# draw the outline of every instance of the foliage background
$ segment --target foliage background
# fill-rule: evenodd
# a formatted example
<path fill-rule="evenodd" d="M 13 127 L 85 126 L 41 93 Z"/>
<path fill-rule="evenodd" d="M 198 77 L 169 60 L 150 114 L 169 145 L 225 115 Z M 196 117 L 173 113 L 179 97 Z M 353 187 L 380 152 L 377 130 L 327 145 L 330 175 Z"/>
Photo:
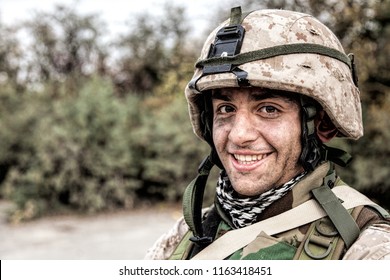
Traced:
<path fill-rule="evenodd" d="M 159 201 L 178 202 L 186 186 L 196 174 L 197 166 L 208 152 L 208 146 L 197 139 L 192 132 L 183 91 L 192 74 L 193 66 L 205 38 L 188 38 L 189 28 L 185 19 L 188 11 L 183 7 L 167 4 L 162 17 L 158 18 L 143 14 L 133 19 L 127 32 L 108 42 L 102 40 L 105 25 L 98 15 L 82 16 L 70 7 L 58 6 L 50 13 L 39 13 L 16 26 L 6 26 L 0 22 L 0 177 L 0 198 L 14 202 L 16 206 L 9 218 L 15 222 L 55 213 L 71 212 L 88 213 L 119 209 L 131 209 L 145 203 L 154 203 Z M 299 0 L 248 1 L 232 1 L 215 11 L 215 17 L 210 19 L 210 30 L 218 22 L 228 16 L 230 7 L 239 4 L 247 11 L 257 8 L 285 8 L 312 14 L 319 18 L 339 36 L 346 51 L 355 53 L 358 62 L 361 94 L 365 126 L 365 136 L 357 142 L 342 139 L 333 143 L 351 152 L 355 159 L 349 167 L 339 171 L 346 182 L 390 208 L 390 183 L 386 180 L 390 175 L 390 125 L 388 118 L 390 111 L 390 0 L 331 0 L 323 1 Z M 17 35 L 26 31 L 32 39 L 29 43 L 22 42 Z M 211 202 L 214 180 L 210 180 L 209 193 L 205 196 Z"/>

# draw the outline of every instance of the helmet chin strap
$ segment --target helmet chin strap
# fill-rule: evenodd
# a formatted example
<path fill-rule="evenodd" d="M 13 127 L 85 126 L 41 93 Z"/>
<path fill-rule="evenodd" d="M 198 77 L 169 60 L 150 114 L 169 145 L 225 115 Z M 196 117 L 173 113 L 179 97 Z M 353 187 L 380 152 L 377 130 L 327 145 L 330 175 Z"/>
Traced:
<path fill-rule="evenodd" d="M 300 157 L 300 162 L 306 171 L 313 171 L 320 161 L 321 159 L 321 143 L 316 134 L 315 129 L 314 121 L 317 111 L 315 104 L 308 98 L 304 96 L 300 96 L 300 100 L 302 111 L 302 126 L 302 134 L 301 138 L 302 146 L 302 151 Z"/>
<path fill-rule="evenodd" d="M 215 147 L 212 137 L 212 128 L 213 112 L 211 100 L 211 93 L 206 93 L 202 95 L 203 97 L 203 105 L 204 110 L 201 114 L 201 122 L 204 128 L 203 131 L 203 137 L 209 145 L 211 149 L 210 153 L 209 158 L 210 161 L 221 169 L 225 169 L 224 168 L 220 160 Z"/>
<path fill-rule="evenodd" d="M 302 150 L 299 161 L 306 171 L 311 172 L 317 167 L 320 162 L 328 160 L 336 164 L 344 167 L 348 165 L 352 159 L 351 155 L 344 151 L 336 148 L 327 146 L 322 143 L 318 137 L 315 129 L 314 120 L 318 110 L 314 102 L 307 97 L 301 95 L 300 100 L 302 111 Z"/>

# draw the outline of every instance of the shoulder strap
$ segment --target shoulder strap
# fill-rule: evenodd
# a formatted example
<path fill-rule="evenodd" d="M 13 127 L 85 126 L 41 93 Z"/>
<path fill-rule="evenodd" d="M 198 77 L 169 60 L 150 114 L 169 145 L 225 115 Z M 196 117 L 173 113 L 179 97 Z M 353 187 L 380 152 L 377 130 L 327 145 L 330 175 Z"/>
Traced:
<path fill-rule="evenodd" d="M 312 199 L 288 211 L 274 217 L 270 218 L 240 229 L 231 230 L 213 242 L 193 258 L 194 260 L 209 259 L 224 259 L 236 251 L 253 241 L 260 232 L 264 232 L 269 235 L 274 235 L 281 232 L 299 227 L 299 226 L 310 223 L 327 215 L 321 206 L 313 199 Z M 350 187 L 345 185 L 333 187 L 332 190 L 337 197 L 343 201 L 342 205 L 347 209 L 350 209 L 362 205 L 376 205 L 372 201 L 362 194 Z"/>
<path fill-rule="evenodd" d="M 212 240 L 208 237 L 203 235 L 202 220 L 202 207 L 203 197 L 208 177 L 213 166 L 213 164 L 208 155 L 203 161 L 200 165 L 198 169 L 198 175 L 187 187 L 184 193 L 183 198 L 183 208 L 184 218 L 191 231 L 193 232 L 194 236 L 192 237 L 192 241 L 201 243 L 210 244 Z"/>
<path fill-rule="evenodd" d="M 321 186 L 312 190 L 312 194 L 327 214 L 339 233 L 345 243 L 345 247 L 349 248 L 359 235 L 361 231 L 355 221 L 347 210 L 342 204 L 339 198 L 332 191 L 328 185 L 333 184 L 335 173 L 333 172 L 324 178 L 324 184 Z"/>

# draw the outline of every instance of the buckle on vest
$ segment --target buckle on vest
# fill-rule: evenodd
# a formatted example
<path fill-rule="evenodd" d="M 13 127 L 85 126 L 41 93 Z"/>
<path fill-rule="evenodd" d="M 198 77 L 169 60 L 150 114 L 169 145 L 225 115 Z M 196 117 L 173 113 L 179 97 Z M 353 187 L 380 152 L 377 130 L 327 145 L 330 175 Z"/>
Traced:
<path fill-rule="evenodd" d="M 314 259 L 320 260 L 326 258 L 330 253 L 332 249 L 332 245 L 333 241 L 313 235 L 305 241 L 304 249 L 307 255 Z M 326 249 L 323 253 L 316 254 L 312 252 L 308 244 L 312 244 L 317 247 L 322 247 Z"/>
<path fill-rule="evenodd" d="M 304 250 L 307 255 L 312 258 L 318 260 L 326 258 L 332 251 L 335 239 L 334 239 L 338 234 L 337 230 L 332 223 L 328 218 L 323 218 L 315 223 L 315 230 L 318 232 L 313 232 L 306 240 L 304 246 Z"/>
<path fill-rule="evenodd" d="M 199 246 L 203 247 L 207 246 L 212 243 L 213 239 L 212 237 L 206 236 L 201 237 L 197 236 L 193 236 L 189 238 L 190 240 Z"/>

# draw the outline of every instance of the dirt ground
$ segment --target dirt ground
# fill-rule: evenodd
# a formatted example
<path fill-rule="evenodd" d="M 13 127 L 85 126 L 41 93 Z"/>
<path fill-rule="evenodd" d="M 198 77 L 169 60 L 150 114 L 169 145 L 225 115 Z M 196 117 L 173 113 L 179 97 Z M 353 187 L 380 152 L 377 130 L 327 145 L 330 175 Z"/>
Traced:
<path fill-rule="evenodd" d="M 10 204 L 0 201 L 0 260 L 31 260 L 35 259 L 54 260 L 123 260 L 139 260 L 143 258 L 147 250 L 159 236 L 167 231 L 181 214 L 180 207 L 167 207 L 157 206 L 136 210 L 117 213 L 103 214 L 92 216 L 61 216 L 42 218 L 35 221 L 13 225 L 7 223 L 5 213 Z"/>

